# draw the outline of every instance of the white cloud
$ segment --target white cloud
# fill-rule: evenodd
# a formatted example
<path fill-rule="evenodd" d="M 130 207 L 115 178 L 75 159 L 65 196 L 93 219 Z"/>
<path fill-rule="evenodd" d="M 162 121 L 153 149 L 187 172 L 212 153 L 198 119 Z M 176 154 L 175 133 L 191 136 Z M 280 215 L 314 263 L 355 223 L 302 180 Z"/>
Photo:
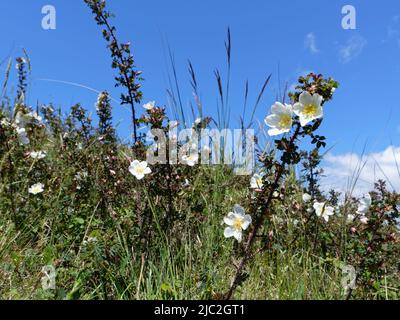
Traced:
<path fill-rule="evenodd" d="M 341 62 L 345 63 L 349 62 L 355 58 L 360 55 L 364 48 L 367 44 L 367 40 L 363 37 L 359 35 L 355 35 L 350 38 L 347 41 L 345 45 L 340 46 L 339 50 L 339 54 Z"/>
<path fill-rule="evenodd" d="M 312 54 L 315 54 L 319 53 L 320 50 L 317 47 L 316 42 L 316 38 L 314 33 L 312 32 L 306 35 L 304 42 L 304 47 L 309 50 Z"/>
<path fill-rule="evenodd" d="M 353 195 L 359 195 L 373 189 L 374 182 L 380 179 L 387 181 L 387 185 L 389 189 L 400 190 L 400 147 L 389 146 L 382 152 L 371 153 L 363 156 L 353 153 L 338 155 L 334 155 L 330 153 L 325 156 L 323 168 L 325 177 L 321 179 L 321 188 L 326 191 L 333 189 L 345 192 L 353 191 Z"/>
<path fill-rule="evenodd" d="M 386 40 L 382 41 L 384 42 L 395 41 L 400 48 L 400 15 L 395 15 L 397 16 L 392 17 L 390 24 L 387 27 L 387 35 Z"/>

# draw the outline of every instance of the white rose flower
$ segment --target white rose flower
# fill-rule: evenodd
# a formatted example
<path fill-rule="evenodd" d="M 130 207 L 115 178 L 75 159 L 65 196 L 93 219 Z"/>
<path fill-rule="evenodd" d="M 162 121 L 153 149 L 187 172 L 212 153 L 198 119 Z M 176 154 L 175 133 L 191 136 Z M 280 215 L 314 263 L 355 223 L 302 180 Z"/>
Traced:
<path fill-rule="evenodd" d="M 29 193 L 35 195 L 36 195 L 43 192 L 44 190 L 44 185 L 42 183 L 39 183 L 32 185 L 28 190 Z"/>
<path fill-rule="evenodd" d="M 288 104 L 283 104 L 277 101 L 271 108 L 271 114 L 265 118 L 264 122 L 268 125 L 268 126 L 272 128 L 268 130 L 268 134 L 271 136 L 282 134 L 290 131 L 292 126 L 292 106 Z"/>
<path fill-rule="evenodd" d="M 198 162 L 199 156 L 197 152 L 192 152 L 188 155 L 183 155 L 182 158 L 183 162 L 187 165 L 193 167 Z"/>
<path fill-rule="evenodd" d="M 262 189 L 263 185 L 263 178 L 264 174 L 259 174 L 257 173 L 253 175 L 250 180 L 250 188 L 255 189 Z"/>
<path fill-rule="evenodd" d="M 32 119 L 34 119 L 39 122 L 42 122 L 42 117 L 40 116 L 35 112 L 30 112 L 27 114 L 27 118 L 28 117 Z"/>
<path fill-rule="evenodd" d="M 356 216 L 352 214 L 348 214 L 347 217 L 347 223 L 352 223 L 354 221 L 355 217 Z"/>
<path fill-rule="evenodd" d="M 369 210 L 369 209 L 371 205 L 372 201 L 371 197 L 369 193 L 367 193 L 360 199 L 359 204 L 357 211 L 357 214 L 362 215 L 364 216 Z"/>
<path fill-rule="evenodd" d="M 334 215 L 334 208 L 330 206 L 327 206 L 326 203 L 322 202 L 315 202 L 313 206 L 314 209 L 317 216 L 320 217 L 321 217 L 327 222 L 329 221 L 329 217 L 333 215 Z"/>
<path fill-rule="evenodd" d="M 360 218 L 360 222 L 365 225 L 367 225 L 369 221 L 369 219 L 365 216 L 361 216 Z"/>
<path fill-rule="evenodd" d="M 152 172 L 148 165 L 146 161 L 141 161 L 135 160 L 130 164 L 129 169 L 130 173 L 136 177 L 139 180 L 143 179 L 146 174 L 150 174 Z"/>
<path fill-rule="evenodd" d="M 301 126 L 305 126 L 312 121 L 323 117 L 323 110 L 322 106 L 323 98 L 321 95 L 317 94 L 312 95 L 306 91 L 305 91 L 300 94 L 298 103 L 294 104 L 293 109 L 294 113 L 299 116 Z"/>
<path fill-rule="evenodd" d="M 26 116 L 20 111 L 18 111 L 15 116 L 14 121 L 14 122 L 17 126 L 21 127 L 21 128 L 25 126 L 27 122 Z"/>
<path fill-rule="evenodd" d="M 25 128 L 17 128 L 17 131 L 20 144 L 25 145 L 29 144 L 30 142 L 30 141 L 27 135 Z"/>
<path fill-rule="evenodd" d="M 185 180 L 182 186 L 185 187 L 189 187 L 190 185 L 190 183 L 188 179 L 185 179 Z"/>
<path fill-rule="evenodd" d="M 30 157 L 34 159 L 38 159 L 39 160 L 45 158 L 47 154 L 45 151 L 33 151 L 29 153 Z"/>
<path fill-rule="evenodd" d="M 192 167 L 196 164 L 198 163 L 199 158 L 198 147 L 196 143 L 192 143 L 191 145 L 187 144 L 188 145 L 183 146 L 183 148 L 180 152 L 184 150 L 187 153 L 183 155 L 181 155 L 181 162 L 187 165 Z"/>
<path fill-rule="evenodd" d="M 6 118 L 3 118 L 0 122 L 1 126 L 6 127 L 10 126 L 11 125 L 10 121 Z"/>
<path fill-rule="evenodd" d="M 151 101 L 147 103 L 142 106 L 147 110 L 152 110 L 155 106 L 156 101 L 155 103 L 155 101 Z"/>
<path fill-rule="evenodd" d="M 240 243 L 242 239 L 242 231 L 247 229 L 251 223 L 252 219 L 250 215 L 246 214 L 244 208 L 237 204 L 234 207 L 233 212 L 229 212 L 227 216 L 224 219 L 224 223 L 228 225 L 224 230 L 224 236 L 227 238 L 234 237 Z"/>

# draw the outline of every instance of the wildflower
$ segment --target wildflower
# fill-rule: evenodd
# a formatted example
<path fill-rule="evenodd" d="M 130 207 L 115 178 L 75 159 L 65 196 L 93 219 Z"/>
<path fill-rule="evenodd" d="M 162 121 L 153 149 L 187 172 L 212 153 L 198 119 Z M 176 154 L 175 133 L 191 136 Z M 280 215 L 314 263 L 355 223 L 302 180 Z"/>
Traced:
<path fill-rule="evenodd" d="M 90 237 L 86 238 L 88 239 L 83 241 L 83 245 L 86 245 L 90 243 L 94 243 L 97 242 L 97 238 L 95 237 L 88 236 Z"/>
<path fill-rule="evenodd" d="M 26 116 L 20 111 L 18 111 L 15 116 L 14 122 L 17 126 L 21 127 L 21 128 L 25 126 L 27 122 Z"/>
<path fill-rule="evenodd" d="M 39 183 L 32 185 L 28 190 L 29 193 L 35 195 L 36 195 L 43 192 L 44 190 L 44 185 L 42 183 Z"/>
<path fill-rule="evenodd" d="M 185 154 L 181 157 L 182 161 L 182 162 L 191 167 L 197 164 L 199 157 L 196 144 L 192 144 L 189 151 L 189 154 Z"/>
<path fill-rule="evenodd" d="M 184 155 L 182 156 L 182 160 L 184 161 L 186 165 L 193 167 L 196 163 L 197 165 L 198 159 L 199 157 L 197 152 L 193 152 L 188 155 Z"/>
<path fill-rule="evenodd" d="M 311 201 L 312 198 L 310 194 L 306 193 L 304 193 L 302 197 L 303 201 L 306 203 L 310 201 Z"/>
<path fill-rule="evenodd" d="M 268 135 L 273 136 L 278 135 L 284 133 L 289 132 L 292 126 L 292 106 L 288 104 L 283 105 L 282 103 L 276 102 L 271 108 L 271 115 L 267 116 L 264 121 L 271 129 L 268 130 Z"/>
<path fill-rule="evenodd" d="M 185 187 L 189 187 L 190 185 L 190 183 L 188 179 L 185 179 L 185 180 L 182 186 Z"/>
<path fill-rule="evenodd" d="M 355 217 L 356 216 L 352 214 L 348 214 L 347 217 L 347 222 L 350 223 L 354 221 Z"/>
<path fill-rule="evenodd" d="M 329 220 L 329 216 L 335 215 L 334 214 L 334 208 L 330 206 L 326 206 L 326 203 L 322 202 L 315 202 L 313 206 L 317 216 L 320 217 L 324 218 L 324 219 L 327 223 Z"/>
<path fill-rule="evenodd" d="M 33 151 L 29 153 L 30 157 L 34 159 L 38 159 L 39 160 L 45 158 L 47 154 L 45 151 Z"/>
<path fill-rule="evenodd" d="M 233 236 L 239 243 L 242 239 L 242 231 L 247 229 L 252 221 L 251 216 L 245 213 L 244 208 L 237 204 L 234 207 L 233 212 L 229 212 L 227 216 L 224 219 L 224 223 L 228 225 L 224 231 L 224 235 L 227 239 Z"/>
<path fill-rule="evenodd" d="M 143 106 L 145 109 L 150 111 L 151 110 L 155 107 L 155 101 L 151 101 L 143 105 Z"/>
<path fill-rule="evenodd" d="M 30 141 L 27 135 L 26 130 L 25 128 L 17 128 L 17 131 L 20 144 L 25 145 L 29 144 L 30 142 Z"/>
<path fill-rule="evenodd" d="M 294 113 L 299 116 L 301 126 L 305 126 L 312 121 L 323 117 L 323 110 L 322 105 L 323 97 L 318 94 L 314 94 L 312 95 L 305 91 L 300 94 L 298 103 L 294 104 L 293 109 Z"/>
<path fill-rule="evenodd" d="M 150 174 L 152 172 L 148 165 L 146 161 L 143 161 L 141 162 L 137 160 L 135 160 L 130 164 L 129 169 L 130 173 L 136 177 L 139 180 L 143 179 L 146 174 Z"/>
<path fill-rule="evenodd" d="M 360 215 L 364 215 L 368 212 L 372 202 L 371 197 L 369 193 L 367 193 L 360 199 L 359 204 L 357 211 L 358 214 Z"/>
<path fill-rule="evenodd" d="M 42 117 L 40 116 L 35 112 L 30 112 L 25 116 L 32 119 L 34 119 L 38 122 L 42 122 Z"/>
<path fill-rule="evenodd" d="M 253 175 L 250 181 L 250 188 L 255 189 L 262 189 L 263 185 L 263 178 L 264 174 L 257 174 L 257 173 Z"/>
<path fill-rule="evenodd" d="M 195 125 L 199 125 L 201 123 L 202 119 L 200 117 L 198 118 L 194 121 L 194 123 Z"/>
<path fill-rule="evenodd" d="M 81 181 L 87 178 L 88 176 L 88 172 L 86 171 L 80 171 L 82 172 L 78 172 L 75 176 L 75 178 L 77 181 Z"/>
<path fill-rule="evenodd" d="M 367 225 L 369 221 L 369 219 L 365 216 L 361 216 L 360 218 L 360 222 L 365 225 Z"/>
<path fill-rule="evenodd" d="M 6 127 L 10 126 L 11 123 L 10 122 L 7 118 L 3 118 L 0 122 L 1 126 Z"/>

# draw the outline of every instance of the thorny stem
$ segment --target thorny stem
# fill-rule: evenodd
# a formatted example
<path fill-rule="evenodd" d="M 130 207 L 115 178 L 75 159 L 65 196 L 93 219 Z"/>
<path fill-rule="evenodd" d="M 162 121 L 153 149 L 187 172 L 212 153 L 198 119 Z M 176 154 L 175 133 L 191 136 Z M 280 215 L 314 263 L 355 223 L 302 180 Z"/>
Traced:
<path fill-rule="evenodd" d="M 137 139 L 137 127 L 136 114 L 134 104 L 134 98 L 135 96 L 134 89 L 131 87 L 129 79 L 126 73 L 127 72 L 122 72 L 123 75 L 127 86 L 129 98 L 129 102 L 131 106 L 132 115 L 132 119 L 134 132 L 134 145 L 136 145 Z M 124 60 L 119 47 L 119 43 L 116 37 L 113 29 L 110 25 L 108 21 L 102 12 L 101 11 L 100 16 L 104 23 L 114 42 L 118 47 L 118 50 L 116 50 L 117 57 L 119 58 L 121 64 L 123 64 Z"/>
<path fill-rule="evenodd" d="M 226 300 L 230 300 L 234 292 L 239 284 L 241 280 L 242 272 L 247 262 L 252 258 L 251 253 L 251 249 L 253 245 L 256 238 L 257 233 L 263 224 L 266 218 L 270 212 L 270 204 L 273 198 L 273 194 L 279 184 L 279 182 L 284 172 L 284 166 L 280 166 L 277 171 L 275 177 L 274 181 L 269 190 L 268 196 L 265 204 L 264 211 L 257 219 L 254 227 L 252 231 L 249 236 L 247 243 L 245 247 L 244 254 L 240 262 L 234 277 L 230 288 L 226 296 Z M 291 139 L 290 144 L 294 142 L 299 134 L 301 127 L 299 123 Z M 259 198 L 259 203 L 262 198 L 263 193 Z"/>

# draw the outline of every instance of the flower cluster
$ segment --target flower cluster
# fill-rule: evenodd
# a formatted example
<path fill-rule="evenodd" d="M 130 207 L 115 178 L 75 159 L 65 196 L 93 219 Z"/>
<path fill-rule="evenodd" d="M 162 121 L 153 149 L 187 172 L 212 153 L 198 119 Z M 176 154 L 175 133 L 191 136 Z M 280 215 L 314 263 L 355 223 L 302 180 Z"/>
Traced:
<path fill-rule="evenodd" d="M 371 197 L 369 193 L 366 193 L 359 201 L 359 202 L 357 210 L 355 214 L 348 214 L 347 217 L 347 222 L 352 223 L 357 217 L 361 223 L 362 224 L 367 225 L 369 220 L 366 215 L 368 212 L 372 203 L 372 201 Z"/>
<path fill-rule="evenodd" d="M 268 130 L 268 135 L 273 136 L 289 132 L 291 130 L 293 123 L 293 113 L 298 116 L 301 126 L 303 127 L 315 120 L 323 117 L 323 109 L 322 105 L 323 101 L 323 97 L 317 93 L 311 94 L 304 90 L 299 97 L 299 102 L 295 103 L 293 106 L 289 104 L 283 104 L 277 101 L 271 108 L 271 114 L 265 118 L 265 122 L 271 129 Z"/>

